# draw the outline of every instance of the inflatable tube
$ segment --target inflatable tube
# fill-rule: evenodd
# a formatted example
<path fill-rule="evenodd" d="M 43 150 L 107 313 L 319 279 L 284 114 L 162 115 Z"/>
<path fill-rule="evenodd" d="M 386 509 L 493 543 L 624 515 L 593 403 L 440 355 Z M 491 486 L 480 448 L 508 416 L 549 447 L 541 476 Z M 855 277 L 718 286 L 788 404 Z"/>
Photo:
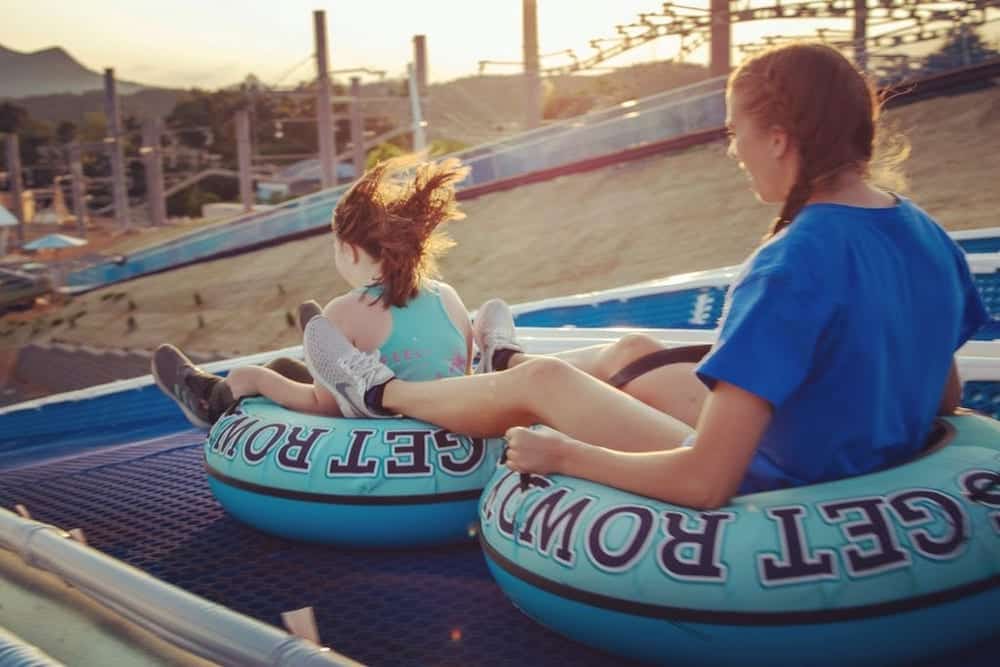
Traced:
<path fill-rule="evenodd" d="M 336 419 L 292 412 L 261 398 L 243 400 L 237 411 L 220 419 L 211 429 L 204 451 L 209 484 L 218 501 L 236 518 L 263 531 L 288 538 L 363 547 L 396 547 L 438 544 L 471 539 L 475 533 L 477 503 L 482 490 L 495 469 L 504 442 L 499 439 L 484 440 L 455 435 L 437 427 L 411 419 Z"/>
<path fill-rule="evenodd" d="M 65 664 L 55 660 L 37 648 L 26 643 L 0 626 L 0 667 L 61 667 Z"/>
<path fill-rule="evenodd" d="M 910 662 L 1000 636 L 1000 423 L 981 416 L 948 418 L 945 441 L 906 465 L 856 478 L 737 497 L 730 505 L 715 511 L 698 511 L 671 505 L 571 477 L 531 476 L 525 485 L 505 467 L 498 468 L 480 503 L 481 540 L 492 574 L 513 602 L 535 620 L 567 636 L 610 652 L 653 663 L 675 665 L 866 665 Z"/>

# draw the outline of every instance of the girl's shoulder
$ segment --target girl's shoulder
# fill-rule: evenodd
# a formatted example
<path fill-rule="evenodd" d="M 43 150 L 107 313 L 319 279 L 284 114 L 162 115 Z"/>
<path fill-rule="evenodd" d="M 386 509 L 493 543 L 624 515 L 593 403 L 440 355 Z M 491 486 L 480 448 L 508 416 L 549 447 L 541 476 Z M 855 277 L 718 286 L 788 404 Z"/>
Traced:
<path fill-rule="evenodd" d="M 766 242 L 756 250 L 744 267 L 744 274 L 751 274 L 755 276 L 774 275 L 800 276 L 811 273 L 825 266 L 830 259 L 831 242 L 836 243 L 825 234 L 821 228 L 800 225 L 797 219 L 794 224 L 787 227 L 778 235 Z"/>
<path fill-rule="evenodd" d="M 376 302 L 375 297 L 363 290 L 353 290 L 331 300 L 323 309 L 323 314 L 335 325 L 360 349 L 367 352 L 375 348 L 384 339 L 391 327 L 391 316 L 380 301 Z"/>
<path fill-rule="evenodd" d="M 440 281 L 426 280 L 425 285 L 428 290 L 432 290 L 439 296 L 441 303 L 449 317 L 459 330 L 467 336 L 471 336 L 471 325 L 469 321 L 468 310 L 455 288 L 448 284 Z"/>

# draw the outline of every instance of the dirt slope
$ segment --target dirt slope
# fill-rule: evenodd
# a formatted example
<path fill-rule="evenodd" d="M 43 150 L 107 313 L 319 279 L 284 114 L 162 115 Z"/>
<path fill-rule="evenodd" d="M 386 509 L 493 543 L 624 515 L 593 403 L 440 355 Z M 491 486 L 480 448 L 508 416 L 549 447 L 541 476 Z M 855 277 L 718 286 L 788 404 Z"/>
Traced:
<path fill-rule="evenodd" d="M 457 287 L 471 308 L 494 294 L 515 302 L 616 286 L 667 275 L 737 263 L 753 248 L 775 211 L 756 202 L 736 165 L 726 157 L 720 143 L 678 153 L 567 177 L 465 202 L 468 219 L 454 224 L 451 231 L 460 244 L 442 263 L 444 277 Z M 330 245 L 322 236 L 242 256 L 134 281 L 84 296 L 58 314 L 46 313 L 43 322 L 14 328 L 8 319 L 0 321 L 0 347 L 29 339 L 37 342 L 54 339 L 100 346 L 151 347 L 166 339 L 206 354 L 249 353 L 297 343 L 300 339 L 286 318 L 303 298 L 329 298 L 347 289 L 333 269 Z M 1000 87 L 960 96 L 941 98 L 893 110 L 887 116 L 909 135 L 913 152 L 904 169 L 910 180 L 910 195 L 950 229 L 1000 226 Z M 65 318 L 86 310 L 71 329 Z"/>

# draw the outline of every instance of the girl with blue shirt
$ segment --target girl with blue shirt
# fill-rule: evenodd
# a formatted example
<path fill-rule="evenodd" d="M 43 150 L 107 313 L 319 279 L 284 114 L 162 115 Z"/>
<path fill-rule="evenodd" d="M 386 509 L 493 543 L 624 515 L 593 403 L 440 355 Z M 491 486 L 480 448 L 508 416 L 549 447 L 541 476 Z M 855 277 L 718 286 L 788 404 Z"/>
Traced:
<path fill-rule="evenodd" d="M 607 385 L 609 358 L 623 365 L 654 344 L 639 336 L 612 347 L 572 352 L 560 358 L 526 356 L 516 342 L 509 310 L 499 301 L 482 308 L 473 329 L 478 344 L 494 373 L 427 383 L 404 382 L 379 365 L 342 364 L 346 371 L 329 380 L 349 389 L 333 395 L 338 400 L 364 404 L 358 417 L 398 412 L 469 434 L 506 434 L 509 444 L 507 465 L 518 472 L 569 474 L 679 505 L 715 509 L 739 494 L 827 481 L 861 474 L 905 462 L 921 451 L 936 415 L 953 411 L 961 393 L 952 355 L 987 318 L 962 252 L 929 216 L 909 200 L 873 187 L 867 180 L 880 106 L 871 84 L 837 50 L 820 44 L 795 44 L 772 49 L 747 61 L 731 75 L 727 92 L 729 154 L 740 162 L 759 200 L 782 205 L 777 219 L 732 286 L 716 344 L 699 364 L 674 364 L 648 372 L 619 390 Z M 345 359 L 356 358 L 350 346 L 331 330 L 327 338 Z"/>

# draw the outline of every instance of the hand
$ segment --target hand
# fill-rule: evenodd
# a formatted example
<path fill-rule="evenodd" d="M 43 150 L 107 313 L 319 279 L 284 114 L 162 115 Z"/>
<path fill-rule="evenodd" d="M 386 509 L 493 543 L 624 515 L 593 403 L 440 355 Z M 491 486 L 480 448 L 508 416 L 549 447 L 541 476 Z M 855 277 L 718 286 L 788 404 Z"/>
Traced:
<path fill-rule="evenodd" d="M 567 436 L 549 427 L 539 425 L 528 428 L 516 427 L 508 429 L 505 435 L 507 442 L 507 465 L 511 470 L 522 473 L 547 474 L 560 472 L 560 466 L 566 451 L 572 447 L 573 441 Z"/>

